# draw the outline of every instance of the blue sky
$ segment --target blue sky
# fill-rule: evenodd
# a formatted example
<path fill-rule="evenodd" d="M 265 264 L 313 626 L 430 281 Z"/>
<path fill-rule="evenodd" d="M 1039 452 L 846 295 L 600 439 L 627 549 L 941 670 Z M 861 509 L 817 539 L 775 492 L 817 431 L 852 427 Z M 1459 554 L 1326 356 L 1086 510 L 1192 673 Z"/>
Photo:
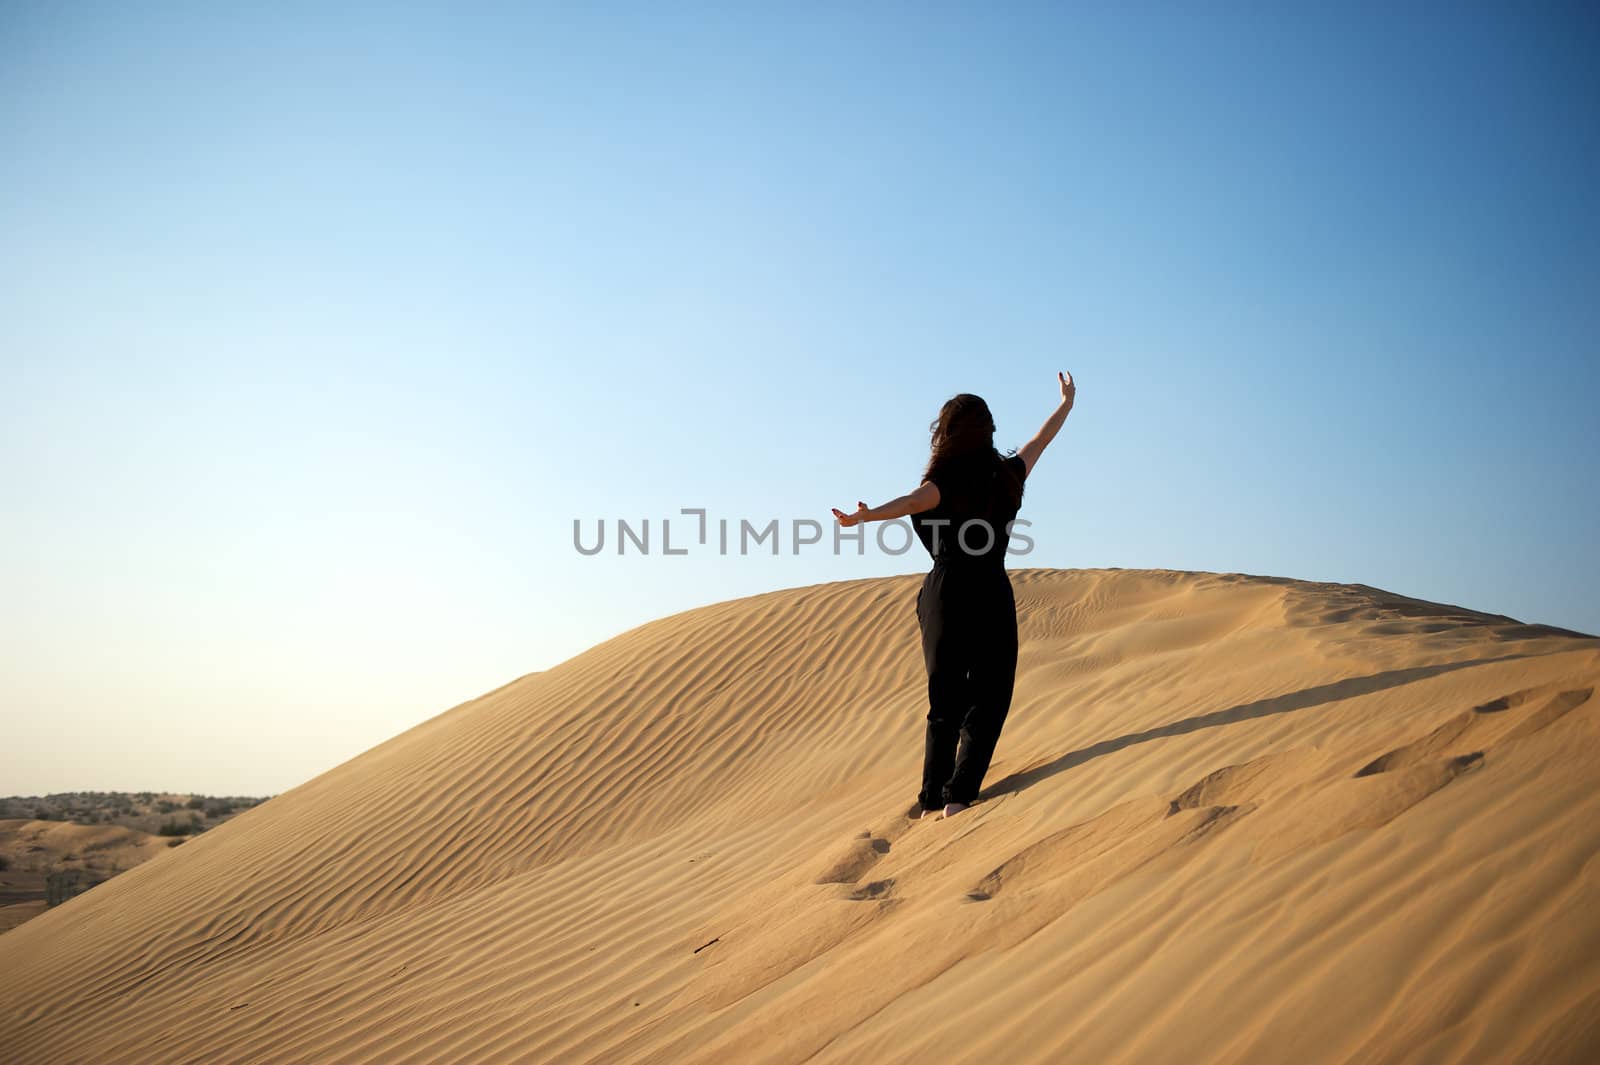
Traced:
<path fill-rule="evenodd" d="M 572 521 L 660 520 L 700 506 L 714 519 L 790 522 L 914 488 L 938 404 L 959 390 L 988 398 L 1005 448 L 1019 446 L 1053 407 L 1057 368 L 1078 378 L 1079 404 L 1028 486 L 1033 552 L 1012 565 L 1163 567 L 1346 581 L 1600 633 L 1595 402 L 1600 356 L 1600 20 L 1582 6 L 1406 14 L 1341 4 L 1273 14 L 1154 5 L 929 5 L 345 6 L 0 5 L 0 592 L 0 706 L 9 722 L 0 793 L 124 788 L 261 794 L 283 790 L 448 707 L 662 614 L 761 590 L 926 568 L 919 554 L 838 556 L 819 547 L 772 556 L 582 557 L 572 547 Z"/>

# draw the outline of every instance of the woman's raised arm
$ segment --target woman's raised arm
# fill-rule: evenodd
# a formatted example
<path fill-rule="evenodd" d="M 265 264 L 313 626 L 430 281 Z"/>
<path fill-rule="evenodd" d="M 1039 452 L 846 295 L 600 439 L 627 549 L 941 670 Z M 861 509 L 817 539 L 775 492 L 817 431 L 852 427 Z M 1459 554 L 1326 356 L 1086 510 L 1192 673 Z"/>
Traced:
<path fill-rule="evenodd" d="M 1058 372 L 1061 396 L 1059 405 L 1030 440 L 1019 449 L 1018 455 L 1023 458 L 1025 466 L 1025 477 L 1030 474 L 1042 453 L 1060 430 L 1075 401 L 1075 385 L 1069 373 L 1065 374 Z"/>
<path fill-rule="evenodd" d="M 831 508 L 840 525 L 848 527 L 863 522 L 877 520 L 888 520 L 932 509 L 939 503 L 939 489 L 931 482 L 924 481 L 919 487 L 910 493 L 898 497 L 878 507 L 869 508 L 864 502 L 858 501 L 858 511 L 848 515 L 837 508 Z"/>

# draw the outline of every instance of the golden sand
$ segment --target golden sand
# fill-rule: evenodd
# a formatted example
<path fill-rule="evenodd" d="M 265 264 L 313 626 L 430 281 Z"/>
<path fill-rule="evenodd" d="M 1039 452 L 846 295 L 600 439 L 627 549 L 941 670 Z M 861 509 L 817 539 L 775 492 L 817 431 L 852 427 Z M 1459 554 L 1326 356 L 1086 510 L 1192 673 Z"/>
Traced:
<path fill-rule="evenodd" d="M 980 802 L 949 820 L 913 821 L 926 701 L 910 575 L 783 590 L 671 615 L 446 712 L 0 936 L 0 1060 L 8 1063 L 819 1062 L 1600 1062 L 1600 639 L 1358 587 L 1243 575 L 1115 570 L 1013 570 L 1022 635 L 1016 697 Z"/>

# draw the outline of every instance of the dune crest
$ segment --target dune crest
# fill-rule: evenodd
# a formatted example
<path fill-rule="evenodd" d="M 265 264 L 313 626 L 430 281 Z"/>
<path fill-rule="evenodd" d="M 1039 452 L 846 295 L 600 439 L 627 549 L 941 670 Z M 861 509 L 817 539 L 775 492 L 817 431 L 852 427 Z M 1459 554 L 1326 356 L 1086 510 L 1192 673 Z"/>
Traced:
<path fill-rule="evenodd" d="M 1016 697 L 979 803 L 951 820 L 913 823 L 926 699 L 910 575 L 788 589 L 678 613 L 452 709 L 0 936 L 0 1060 L 8 1062 L 840 1062 L 1097 1062 L 1600 1061 L 1600 705 L 1600 638 L 1371 589 L 1238 574 L 1113 570 L 1013 570 L 1022 634 Z"/>

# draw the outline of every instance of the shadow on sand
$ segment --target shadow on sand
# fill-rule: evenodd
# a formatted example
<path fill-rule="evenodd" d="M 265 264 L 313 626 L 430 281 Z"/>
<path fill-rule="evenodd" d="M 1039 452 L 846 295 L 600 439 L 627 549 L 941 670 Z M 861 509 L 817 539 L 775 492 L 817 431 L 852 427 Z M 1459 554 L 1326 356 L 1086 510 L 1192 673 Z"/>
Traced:
<path fill-rule="evenodd" d="M 1102 741 L 1062 755 L 1048 762 L 1007 775 L 984 788 L 981 797 L 985 799 L 1020 790 L 1098 757 L 1114 753 L 1139 743 L 1191 733 L 1202 729 L 1307 709 L 1404 685 L 1452 671 L 1538 655 L 1526 652 L 1490 658 L 1401 669 L 1314 686 L 1290 693 L 1193 716 L 1176 722 Z"/>

